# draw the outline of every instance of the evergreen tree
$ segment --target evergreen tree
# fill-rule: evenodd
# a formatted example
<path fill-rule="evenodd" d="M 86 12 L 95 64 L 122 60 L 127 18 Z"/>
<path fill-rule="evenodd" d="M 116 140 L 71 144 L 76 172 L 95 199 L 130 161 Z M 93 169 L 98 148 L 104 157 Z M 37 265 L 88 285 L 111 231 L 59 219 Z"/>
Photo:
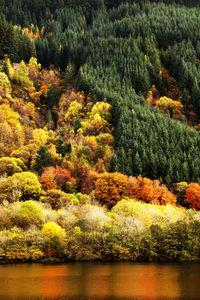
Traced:
<path fill-rule="evenodd" d="M 136 175 L 142 174 L 142 162 L 141 160 L 138 152 L 136 152 L 133 162 L 133 174 Z"/>
<path fill-rule="evenodd" d="M 192 90 L 191 99 L 192 104 L 193 104 L 196 111 L 199 116 L 200 114 L 200 91 L 199 86 L 197 82 L 197 81 L 196 77 L 195 79 Z"/>
<path fill-rule="evenodd" d="M 112 157 L 110 163 L 110 172 L 115 172 L 119 171 L 120 167 L 119 169 L 118 157 L 115 152 L 113 152 Z"/>
<path fill-rule="evenodd" d="M 74 83 L 74 66 L 71 64 L 69 64 L 66 68 L 65 72 L 64 83 L 65 87 L 67 88 L 69 86 L 73 87 Z"/>
<path fill-rule="evenodd" d="M 62 155 L 63 158 L 67 152 L 66 150 L 66 146 L 64 145 L 64 141 L 62 137 L 60 135 L 56 145 L 56 152 Z"/>
<path fill-rule="evenodd" d="M 81 124 L 80 117 L 77 117 L 74 122 L 74 129 L 75 135 L 80 127 L 81 129 Z"/>
<path fill-rule="evenodd" d="M 47 147 L 45 146 L 41 146 L 39 149 L 35 158 L 34 167 L 33 165 L 34 170 L 38 171 L 36 172 L 41 172 L 41 170 L 43 167 L 47 167 L 51 165 L 51 159 L 50 155 L 47 150 Z"/>

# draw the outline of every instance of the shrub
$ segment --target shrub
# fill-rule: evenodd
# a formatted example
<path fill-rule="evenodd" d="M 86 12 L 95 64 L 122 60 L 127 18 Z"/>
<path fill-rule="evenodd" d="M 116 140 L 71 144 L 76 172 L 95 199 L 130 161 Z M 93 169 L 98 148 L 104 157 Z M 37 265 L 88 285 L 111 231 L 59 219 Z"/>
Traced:
<path fill-rule="evenodd" d="M 46 223 L 45 223 L 42 229 L 42 233 L 50 240 L 54 238 L 56 238 L 58 239 L 60 243 L 62 243 L 66 240 L 65 239 L 66 234 L 64 229 L 63 229 L 57 224 L 53 222 L 48 222 Z"/>
<path fill-rule="evenodd" d="M 17 173 L 21 172 L 26 168 L 23 162 L 18 158 L 3 157 L 1 158 L 0 159 L 0 175 L 2 175 L 6 173 L 9 176 L 14 175 L 12 174 Z"/>
<path fill-rule="evenodd" d="M 13 186 L 16 186 L 21 194 L 21 198 L 24 199 L 26 199 L 30 197 L 36 198 L 40 195 L 41 191 L 41 186 L 36 175 L 31 172 L 20 172 L 22 173 L 17 173 L 8 178 L 8 193 L 11 189 L 12 191 Z"/>
<path fill-rule="evenodd" d="M 13 216 L 11 216 L 13 222 L 17 225 L 23 228 L 27 228 L 31 225 L 35 225 L 40 226 L 44 221 L 44 212 L 40 206 L 40 205 L 35 202 L 31 200 L 27 201 L 23 202 L 25 203 L 20 204 L 19 208 Z"/>
<path fill-rule="evenodd" d="M 64 206 L 72 204 L 77 204 L 79 203 L 79 199 L 77 198 L 75 194 L 68 194 L 60 190 L 54 189 L 47 191 L 47 193 L 43 196 L 41 196 L 40 201 L 43 202 L 49 203 L 53 209 L 58 209 Z"/>

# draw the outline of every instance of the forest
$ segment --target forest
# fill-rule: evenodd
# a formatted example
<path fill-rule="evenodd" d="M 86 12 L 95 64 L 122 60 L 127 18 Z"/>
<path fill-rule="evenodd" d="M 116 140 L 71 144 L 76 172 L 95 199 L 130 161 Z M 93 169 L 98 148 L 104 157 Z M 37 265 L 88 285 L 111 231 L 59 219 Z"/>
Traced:
<path fill-rule="evenodd" d="M 200 257 L 200 134 L 200 25 L 199 21 L 200 7 L 197 1 L 130 1 L 94 0 L 90 1 L 70 0 L 48 1 L 0 0 L 0 262 L 20 262 L 29 261 L 70 260 L 153 261 L 199 261 Z"/>

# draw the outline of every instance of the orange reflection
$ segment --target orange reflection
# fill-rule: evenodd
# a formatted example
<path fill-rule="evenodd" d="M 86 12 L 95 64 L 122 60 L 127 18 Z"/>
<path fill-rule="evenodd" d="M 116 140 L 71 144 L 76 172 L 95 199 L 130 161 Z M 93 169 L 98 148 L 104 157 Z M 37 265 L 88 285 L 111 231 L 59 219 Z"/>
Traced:
<path fill-rule="evenodd" d="M 178 273 L 173 270 L 165 265 L 161 266 L 157 265 L 124 265 L 122 264 L 121 266 L 119 265 L 116 271 L 116 275 L 113 281 L 113 295 L 116 297 L 147 297 L 151 299 L 154 299 L 163 297 L 167 297 L 171 299 L 175 297 L 180 297 L 181 293 L 178 277 Z"/>
<path fill-rule="evenodd" d="M 47 266 L 43 268 L 41 268 L 41 274 L 40 272 L 41 278 L 41 284 L 40 288 L 41 296 L 45 298 L 52 297 L 57 297 L 61 296 L 68 295 L 69 289 L 69 283 L 66 279 L 69 275 L 69 269 L 64 266 L 65 265 L 58 266 L 52 265 L 54 266 Z"/>
<path fill-rule="evenodd" d="M 82 299 L 80 298 L 97 300 L 104 299 L 108 299 L 113 296 L 117 299 L 129 298 L 130 299 L 149 299 L 153 300 L 166 298 L 171 299 L 181 299 L 185 297 L 185 299 L 199 299 L 199 290 L 200 278 L 199 280 L 200 264 L 183 265 L 179 264 L 143 264 L 115 263 L 111 264 L 89 263 L 71 263 L 60 265 L 50 265 L 50 266 L 38 264 L 26 265 L 10 265 L 0 266 L 0 299 L 27 299 L 36 297 L 39 299 L 55 299 L 59 297 L 65 297 L 62 299 Z"/>

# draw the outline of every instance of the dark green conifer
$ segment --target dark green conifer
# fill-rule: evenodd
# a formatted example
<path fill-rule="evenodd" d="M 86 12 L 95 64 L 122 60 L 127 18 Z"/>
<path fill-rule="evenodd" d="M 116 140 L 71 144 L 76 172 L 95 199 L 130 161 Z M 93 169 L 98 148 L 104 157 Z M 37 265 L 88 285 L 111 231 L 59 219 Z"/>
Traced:
<path fill-rule="evenodd" d="M 38 151 L 36 156 L 33 168 L 38 172 L 40 172 L 43 167 L 46 167 L 51 165 L 51 159 L 50 155 L 47 150 L 47 147 L 45 146 L 41 146 Z"/>
<path fill-rule="evenodd" d="M 66 148 L 64 144 L 64 143 L 63 139 L 60 135 L 59 138 L 56 144 L 56 152 L 62 155 L 62 157 L 64 157 L 67 151 L 66 152 Z"/>

